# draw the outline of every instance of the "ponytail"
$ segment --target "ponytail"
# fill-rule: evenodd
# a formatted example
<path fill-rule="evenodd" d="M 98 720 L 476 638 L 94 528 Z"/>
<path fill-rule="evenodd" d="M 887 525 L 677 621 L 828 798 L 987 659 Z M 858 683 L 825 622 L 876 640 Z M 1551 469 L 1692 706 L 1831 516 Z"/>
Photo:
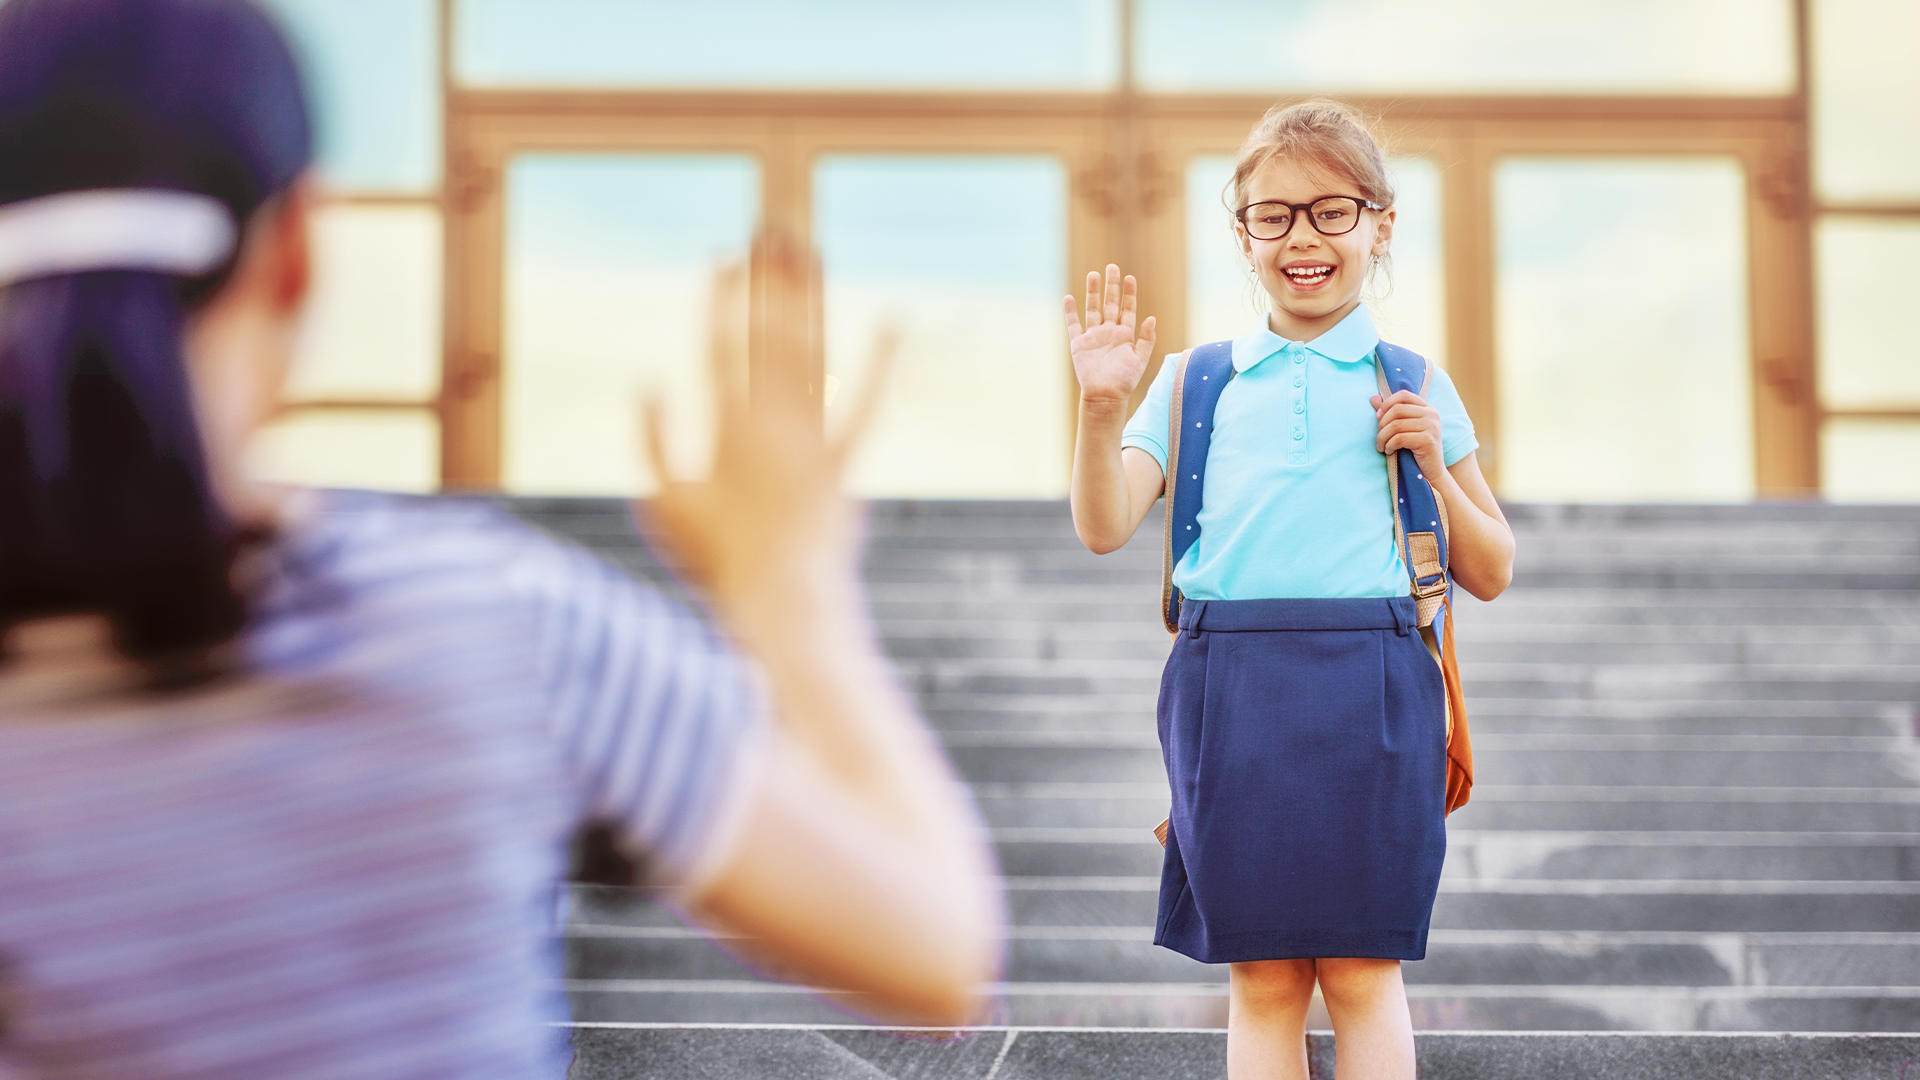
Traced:
<path fill-rule="evenodd" d="M 108 615 L 119 647 L 128 657 L 163 663 L 190 661 L 236 633 L 244 619 L 244 606 L 229 577 L 240 538 L 212 495 L 181 351 L 183 315 L 173 280 L 150 272 L 99 272 L 27 280 L 0 292 L 0 523 L 0 626 L 45 614 L 85 611 Z"/>
<path fill-rule="evenodd" d="M 230 271 L 240 229 L 266 201 L 289 188 L 311 160 L 311 136 L 304 94 L 289 48 L 271 21 L 249 0 L 0 0 L 0 217 L 13 212 L 14 245 L 0 242 L 0 629 L 42 615 L 83 612 L 107 615 L 122 653 L 151 664 L 193 666 L 243 626 L 247 611 L 231 575 L 236 556 L 252 538 L 227 517 L 214 492 L 198 426 L 182 337 L 190 312 L 218 291 Z"/>

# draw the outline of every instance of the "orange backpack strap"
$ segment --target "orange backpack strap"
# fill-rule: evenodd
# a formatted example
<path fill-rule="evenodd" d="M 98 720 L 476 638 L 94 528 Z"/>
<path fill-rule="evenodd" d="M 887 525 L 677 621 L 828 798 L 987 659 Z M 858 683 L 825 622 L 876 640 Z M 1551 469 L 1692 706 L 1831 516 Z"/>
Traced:
<path fill-rule="evenodd" d="M 1411 593 L 1415 599 L 1422 636 L 1442 671 L 1445 686 L 1448 770 L 1445 807 L 1447 814 L 1468 802 L 1474 778 L 1464 694 L 1455 653 L 1448 554 L 1449 529 L 1445 505 L 1409 450 L 1386 455 L 1396 548 L 1409 572 Z M 1426 397 L 1431 385 L 1433 365 L 1418 354 L 1382 341 L 1376 348 L 1376 375 L 1382 398 L 1404 388 Z"/>

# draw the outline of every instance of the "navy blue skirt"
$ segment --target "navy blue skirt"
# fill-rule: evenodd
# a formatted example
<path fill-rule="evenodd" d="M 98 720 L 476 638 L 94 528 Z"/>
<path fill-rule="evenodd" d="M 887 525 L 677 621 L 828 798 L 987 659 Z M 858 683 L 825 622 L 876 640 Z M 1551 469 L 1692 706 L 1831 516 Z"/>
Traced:
<path fill-rule="evenodd" d="M 1289 599 L 1185 602 L 1161 687 L 1157 721 L 1173 797 L 1154 941 L 1205 963 L 1336 956 L 1421 960 L 1445 854 L 1445 702 L 1442 675 L 1417 630 L 1412 597 L 1365 599 Z"/>

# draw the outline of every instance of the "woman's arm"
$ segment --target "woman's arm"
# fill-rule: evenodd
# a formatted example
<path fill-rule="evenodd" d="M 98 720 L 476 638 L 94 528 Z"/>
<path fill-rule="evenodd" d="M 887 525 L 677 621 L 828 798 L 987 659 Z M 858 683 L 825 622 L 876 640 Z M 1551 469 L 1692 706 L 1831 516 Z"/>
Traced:
<path fill-rule="evenodd" d="M 839 489 L 848 456 L 875 404 L 892 349 L 885 341 L 841 438 L 824 438 L 818 406 L 807 401 L 804 379 L 773 379 L 748 402 L 743 380 L 747 335 L 716 316 L 715 371 L 720 418 L 712 475 L 701 483 L 669 481 L 656 433 L 650 450 L 663 487 L 646 509 L 659 536 L 740 648 L 764 670 L 777 729 L 735 849 L 690 899 L 695 916 L 741 936 L 744 949 L 790 978 L 861 995 L 850 1004 L 875 1015 L 911 1023 L 953 1025 L 976 1019 L 978 986 L 994 977 L 999 960 L 1003 904 L 984 833 L 931 735 L 894 679 L 874 639 L 859 584 L 853 511 Z M 797 370 L 810 349 L 806 320 L 780 324 L 767 310 L 804 310 L 809 260 L 788 244 L 766 243 L 756 253 L 766 290 L 783 291 L 789 303 L 761 305 L 754 341 L 766 343 L 768 366 Z M 723 274 L 716 311 L 744 310 L 747 274 Z"/>
<path fill-rule="evenodd" d="M 1073 297 L 1064 298 L 1070 353 L 1080 389 L 1078 417 L 1069 501 L 1077 535 L 1096 555 L 1111 552 L 1126 544 L 1163 490 L 1164 475 L 1157 461 L 1145 451 L 1120 448 L 1129 398 L 1144 373 L 1155 341 L 1155 319 L 1148 317 L 1135 335 L 1137 288 L 1134 277 L 1121 278 L 1118 266 L 1109 264 L 1104 275 L 1088 273 L 1085 326 Z"/>
<path fill-rule="evenodd" d="M 1379 422 L 1378 447 L 1383 454 L 1411 449 L 1423 473 L 1433 481 L 1435 490 L 1444 501 L 1449 525 L 1448 548 L 1449 571 L 1453 581 L 1480 600 L 1493 600 L 1510 584 L 1515 546 L 1512 533 L 1471 452 L 1451 466 L 1443 466 L 1440 412 L 1418 395 L 1401 390 L 1385 400 L 1377 395 L 1372 398 Z"/>

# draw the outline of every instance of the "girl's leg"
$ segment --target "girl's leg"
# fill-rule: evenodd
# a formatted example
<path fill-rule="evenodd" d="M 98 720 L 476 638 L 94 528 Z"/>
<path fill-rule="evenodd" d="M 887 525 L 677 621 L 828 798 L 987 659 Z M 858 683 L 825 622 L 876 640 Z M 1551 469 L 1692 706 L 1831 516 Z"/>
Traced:
<path fill-rule="evenodd" d="M 1227 1055 L 1229 1080 L 1308 1080 L 1304 1037 L 1306 1016 L 1315 980 L 1315 961 L 1303 959 L 1235 963 L 1231 965 Z"/>
<path fill-rule="evenodd" d="M 1316 975 L 1335 1031 L 1336 1080 L 1414 1080 L 1416 1066 L 1410 1014 L 1403 985 L 1399 960 L 1347 958 L 1315 960 Z"/>

